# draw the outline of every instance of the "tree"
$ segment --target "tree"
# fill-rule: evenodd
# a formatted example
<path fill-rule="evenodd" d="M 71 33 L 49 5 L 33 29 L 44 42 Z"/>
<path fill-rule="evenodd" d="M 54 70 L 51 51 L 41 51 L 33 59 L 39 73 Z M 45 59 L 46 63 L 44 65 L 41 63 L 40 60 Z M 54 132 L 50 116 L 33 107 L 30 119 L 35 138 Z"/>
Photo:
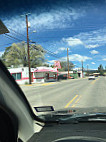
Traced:
<path fill-rule="evenodd" d="M 100 75 L 104 75 L 104 70 L 102 64 L 100 64 L 98 68 L 98 73 L 99 71 Z"/>
<path fill-rule="evenodd" d="M 68 71 L 68 66 L 66 61 L 62 61 L 60 62 L 61 66 L 61 69 L 58 70 L 62 71 Z M 69 62 L 69 70 L 72 70 L 74 66 L 75 65 L 71 62 Z"/>
<path fill-rule="evenodd" d="M 49 67 L 49 64 L 45 63 L 44 62 L 43 66 Z"/>
<path fill-rule="evenodd" d="M 12 65 L 16 67 L 20 65 L 21 65 L 25 66 L 23 67 L 28 66 L 28 61 L 27 48 L 27 44 L 24 42 L 20 42 L 22 43 L 14 43 L 9 47 L 7 47 L 3 55 L 2 54 L 2 58 L 3 62 L 7 65 L 6 66 L 10 67 Z M 45 60 L 44 53 L 45 55 L 45 53 L 43 49 L 40 45 L 31 44 L 30 47 L 30 61 L 31 67 L 34 67 L 42 65 L 42 64 Z"/>

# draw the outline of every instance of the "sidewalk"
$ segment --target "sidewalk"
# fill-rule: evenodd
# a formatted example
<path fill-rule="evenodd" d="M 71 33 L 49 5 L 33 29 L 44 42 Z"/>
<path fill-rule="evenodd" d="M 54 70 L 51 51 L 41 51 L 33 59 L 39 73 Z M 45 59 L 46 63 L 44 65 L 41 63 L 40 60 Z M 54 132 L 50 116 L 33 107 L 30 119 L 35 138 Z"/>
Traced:
<path fill-rule="evenodd" d="M 20 87 L 23 86 L 46 86 L 58 83 L 63 82 L 74 80 L 85 79 L 88 77 L 84 77 L 86 78 L 82 78 L 72 79 L 62 80 L 53 82 L 49 82 L 39 83 L 25 84 L 21 84 L 19 85 Z"/>
<path fill-rule="evenodd" d="M 57 83 L 58 81 L 54 82 L 50 82 L 38 83 L 26 84 L 22 84 L 18 85 L 21 87 L 22 86 L 45 86 Z"/>

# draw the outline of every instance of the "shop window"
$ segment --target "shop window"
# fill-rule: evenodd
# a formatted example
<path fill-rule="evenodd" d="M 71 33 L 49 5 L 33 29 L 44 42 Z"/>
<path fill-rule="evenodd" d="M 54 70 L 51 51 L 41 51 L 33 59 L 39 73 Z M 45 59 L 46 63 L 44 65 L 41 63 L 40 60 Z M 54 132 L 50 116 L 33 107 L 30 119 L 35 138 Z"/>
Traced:
<path fill-rule="evenodd" d="M 16 81 L 16 74 L 15 73 L 13 74 L 12 75 Z"/>
<path fill-rule="evenodd" d="M 17 73 L 16 76 L 17 76 L 17 80 L 20 80 L 21 78 L 21 73 Z"/>
<path fill-rule="evenodd" d="M 15 80 L 20 80 L 21 78 L 21 73 L 13 73 L 12 76 L 13 76 Z"/>

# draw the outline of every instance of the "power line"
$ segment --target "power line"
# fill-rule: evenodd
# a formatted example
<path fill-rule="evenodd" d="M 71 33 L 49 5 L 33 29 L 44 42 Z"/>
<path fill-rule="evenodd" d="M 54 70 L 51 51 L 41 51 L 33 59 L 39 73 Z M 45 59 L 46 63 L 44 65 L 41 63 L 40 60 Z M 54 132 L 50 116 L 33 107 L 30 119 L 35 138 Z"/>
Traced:
<path fill-rule="evenodd" d="M 47 54 L 52 56 L 56 58 L 62 58 L 58 56 L 49 50 L 45 48 L 42 50 L 39 49 L 35 47 L 35 49 L 39 51 L 44 52 Z"/>
<path fill-rule="evenodd" d="M 9 29 L 11 30 L 15 33 L 19 35 L 24 36 L 26 39 L 26 36 L 25 35 L 18 32 L 10 28 Z"/>
<path fill-rule="evenodd" d="M 62 58 L 58 56 L 52 52 L 47 49 L 46 50 L 45 49 L 46 53 L 56 58 Z"/>
<path fill-rule="evenodd" d="M 9 39 L 11 40 L 15 40 L 16 42 L 16 40 L 9 37 L 4 34 L 3 36 L 4 36 Z"/>
<path fill-rule="evenodd" d="M 68 27 L 70 28 L 65 28 L 51 29 L 46 29 L 41 32 L 50 31 L 48 32 L 53 31 L 58 31 L 69 30 L 73 31 L 72 30 L 74 31 L 75 30 L 87 30 L 85 29 L 90 30 L 95 30 L 99 28 L 103 28 L 103 26 L 97 26 L 99 27 L 95 26 L 97 27 L 93 26 L 91 27 L 90 26 L 86 27 L 72 28 Z M 104 27 L 106 26 L 105 24 Z"/>
<path fill-rule="evenodd" d="M 56 58 L 61 58 L 61 57 L 56 55 L 56 54 L 49 50 L 45 48 L 44 50 L 46 53 L 47 54 L 48 54 Z M 17 41 L 15 40 L 19 41 L 23 41 L 21 40 L 20 39 L 10 35 L 6 34 L 3 35 L 7 37 L 5 38 L 7 38 Z M 35 41 L 34 43 L 36 43 Z M 32 41 L 32 43 L 33 43 L 33 42 Z"/>
<path fill-rule="evenodd" d="M 3 34 L 6 36 L 15 40 L 20 41 L 24 41 L 20 39 L 10 35 L 7 34 Z"/>
<path fill-rule="evenodd" d="M 57 58 L 61 58 L 61 57 L 56 55 L 55 53 L 51 51 L 46 48 L 44 48 L 46 52 L 52 55 Z M 37 43 L 33 41 L 30 43 L 35 43 L 36 46 Z"/>

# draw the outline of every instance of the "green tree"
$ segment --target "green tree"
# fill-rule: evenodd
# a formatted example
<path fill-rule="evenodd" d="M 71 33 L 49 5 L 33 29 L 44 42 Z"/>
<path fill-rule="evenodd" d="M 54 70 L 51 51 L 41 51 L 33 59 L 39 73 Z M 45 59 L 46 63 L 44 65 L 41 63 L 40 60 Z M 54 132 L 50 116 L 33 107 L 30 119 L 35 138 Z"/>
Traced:
<path fill-rule="evenodd" d="M 24 42 L 20 42 L 22 43 L 14 43 L 9 47 L 7 47 L 3 55 L 2 54 L 2 58 L 3 62 L 7 65 L 6 66 L 10 67 L 12 65 L 16 67 L 20 65 L 21 65 L 25 66 L 23 67 L 28 66 L 28 61 L 27 48 L 27 44 Z M 43 49 L 40 45 L 31 44 L 30 47 L 30 61 L 31 67 L 34 67 L 42 65 L 45 60 L 44 54 L 45 54 L 44 50 Z"/>
<path fill-rule="evenodd" d="M 58 70 L 62 71 L 68 71 L 68 66 L 66 61 L 62 61 L 60 62 L 61 66 L 61 69 Z M 74 66 L 75 65 L 71 62 L 69 62 L 69 70 L 72 70 Z"/>
<path fill-rule="evenodd" d="M 102 64 L 100 64 L 98 68 L 98 73 L 99 71 L 100 75 L 104 75 L 104 70 Z"/>
<path fill-rule="evenodd" d="M 43 66 L 49 67 L 49 64 L 45 64 L 47 63 L 43 64 Z"/>

